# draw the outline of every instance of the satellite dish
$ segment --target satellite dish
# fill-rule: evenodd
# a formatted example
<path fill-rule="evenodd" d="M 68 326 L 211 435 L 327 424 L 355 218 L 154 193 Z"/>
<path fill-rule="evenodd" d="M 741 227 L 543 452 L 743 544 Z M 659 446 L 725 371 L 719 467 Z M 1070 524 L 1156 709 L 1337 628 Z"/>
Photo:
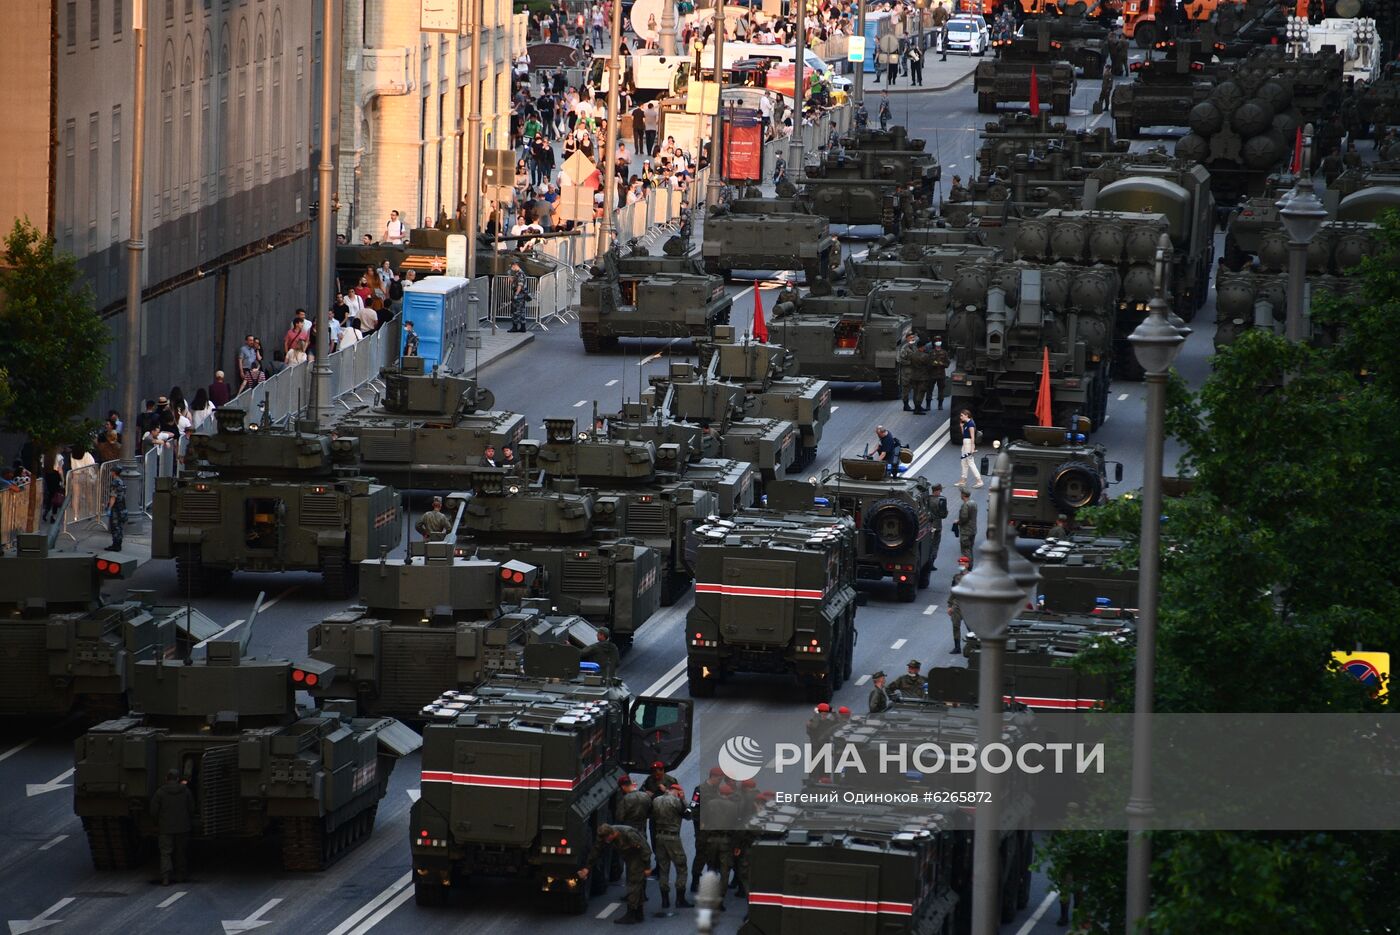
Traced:
<path fill-rule="evenodd" d="M 1337 0 L 1334 9 L 1335 14 L 1341 18 L 1354 18 L 1361 12 L 1361 4 L 1360 0 Z"/>

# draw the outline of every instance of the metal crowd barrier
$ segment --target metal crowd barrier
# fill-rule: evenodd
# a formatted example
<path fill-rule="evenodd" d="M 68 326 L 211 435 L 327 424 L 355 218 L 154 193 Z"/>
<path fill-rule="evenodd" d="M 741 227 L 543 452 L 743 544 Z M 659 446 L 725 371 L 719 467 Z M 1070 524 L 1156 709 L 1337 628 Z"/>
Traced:
<path fill-rule="evenodd" d="M 17 536 L 35 530 L 30 528 L 29 503 L 30 492 L 27 488 L 11 487 L 0 492 L 0 548 L 11 549 L 15 547 Z"/>

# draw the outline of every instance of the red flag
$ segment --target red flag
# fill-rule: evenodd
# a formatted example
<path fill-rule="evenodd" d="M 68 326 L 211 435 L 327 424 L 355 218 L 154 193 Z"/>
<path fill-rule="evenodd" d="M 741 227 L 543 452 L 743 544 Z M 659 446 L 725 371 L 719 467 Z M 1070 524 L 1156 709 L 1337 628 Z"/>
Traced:
<path fill-rule="evenodd" d="M 1049 426 L 1053 425 L 1051 398 L 1050 363 L 1048 345 L 1043 350 L 1043 357 L 1042 370 L 1035 412 L 1038 425 L 1043 426 Z"/>
<path fill-rule="evenodd" d="M 1297 128 L 1295 140 L 1295 149 L 1291 165 L 1292 174 L 1297 175 L 1301 172 L 1302 164 L 1302 156 L 1304 141 L 1303 129 L 1301 125 Z"/>
<path fill-rule="evenodd" d="M 767 343 L 769 339 L 769 335 L 765 319 L 760 290 L 756 284 L 754 288 L 754 307 L 752 327 L 752 335 L 759 341 Z"/>
<path fill-rule="evenodd" d="M 1040 107 L 1037 75 L 1035 67 L 1032 65 L 1030 76 L 1029 105 L 1029 111 L 1031 116 L 1038 116 L 1040 111 Z"/>

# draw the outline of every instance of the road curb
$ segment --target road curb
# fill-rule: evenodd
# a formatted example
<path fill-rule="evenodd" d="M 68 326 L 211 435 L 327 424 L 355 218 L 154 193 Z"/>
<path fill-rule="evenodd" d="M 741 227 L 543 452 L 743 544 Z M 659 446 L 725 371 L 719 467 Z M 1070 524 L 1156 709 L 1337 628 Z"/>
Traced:
<path fill-rule="evenodd" d="M 476 369 L 480 370 L 514 353 L 524 347 L 534 342 L 537 335 L 533 332 L 527 332 L 523 337 L 504 347 L 493 350 L 489 354 L 484 351 L 479 361 L 475 362 Z"/>
<path fill-rule="evenodd" d="M 974 71 L 969 71 L 968 73 L 945 85 L 937 86 L 930 85 L 900 88 L 901 87 L 889 88 L 884 85 L 867 85 L 864 89 L 868 98 L 872 91 L 885 91 L 892 95 L 909 94 L 924 92 L 940 92 L 952 89 L 964 83 L 974 76 Z"/>

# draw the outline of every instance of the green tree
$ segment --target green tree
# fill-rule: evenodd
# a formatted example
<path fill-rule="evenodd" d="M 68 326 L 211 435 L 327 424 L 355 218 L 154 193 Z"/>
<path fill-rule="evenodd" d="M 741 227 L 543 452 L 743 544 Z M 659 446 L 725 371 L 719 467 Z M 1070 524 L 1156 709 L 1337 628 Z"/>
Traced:
<path fill-rule="evenodd" d="M 1182 472 L 1195 475 L 1190 493 L 1164 503 L 1161 608 L 1157 645 L 1156 709 L 1162 713 L 1374 711 L 1381 703 L 1332 664 L 1333 650 L 1358 648 L 1400 651 L 1400 576 L 1395 575 L 1394 545 L 1400 525 L 1400 327 L 1400 218 L 1392 214 L 1382 222 L 1379 254 L 1351 273 L 1360 288 L 1350 297 L 1319 296 L 1314 316 L 1329 340 L 1299 347 L 1271 334 L 1251 330 L 1216 356 L 1212 374 L 1195 394 L 1177 381 L 1171 388 L 1167 429 L 1183 444 Z M 1152 928 L 1161 932 L 1392 932 L 1399 905 L 1400 834 L 1212 833 L 1154 834 Z M 1080 892 L 1088 916 L 1116 931 L 1122 928 L 1126 838 L 1119 833 L 1057 835 L 1044 852 L 1053 879 Z M 1116 676 L 1119 710 L 1132 710 L 1132 653 L 1109 646 L 1086 654 L 1079 665 Z M 1125 497 L 1097 512 L 1101 528 L 1136 540 L 1141 516 L 1139 501 Z"/>
<path fill-rule="evenodd" d="M 20 219 L 6 237 L 0 272 L 0 290 L 5 296 L 0 312 L 0 361 L 6 367 L 11 404 L 0 417 L 8 430 L 28 436 L 40 451 L 51 452 L 57 445 L 77 439 L 86 426 L 85 416 L 104 384 L 109 332 L 94 308 L 93 295 L 82 281 L 73 256 L 56 251 L 52 238 L 45 237 L 26 220 Z"/>

